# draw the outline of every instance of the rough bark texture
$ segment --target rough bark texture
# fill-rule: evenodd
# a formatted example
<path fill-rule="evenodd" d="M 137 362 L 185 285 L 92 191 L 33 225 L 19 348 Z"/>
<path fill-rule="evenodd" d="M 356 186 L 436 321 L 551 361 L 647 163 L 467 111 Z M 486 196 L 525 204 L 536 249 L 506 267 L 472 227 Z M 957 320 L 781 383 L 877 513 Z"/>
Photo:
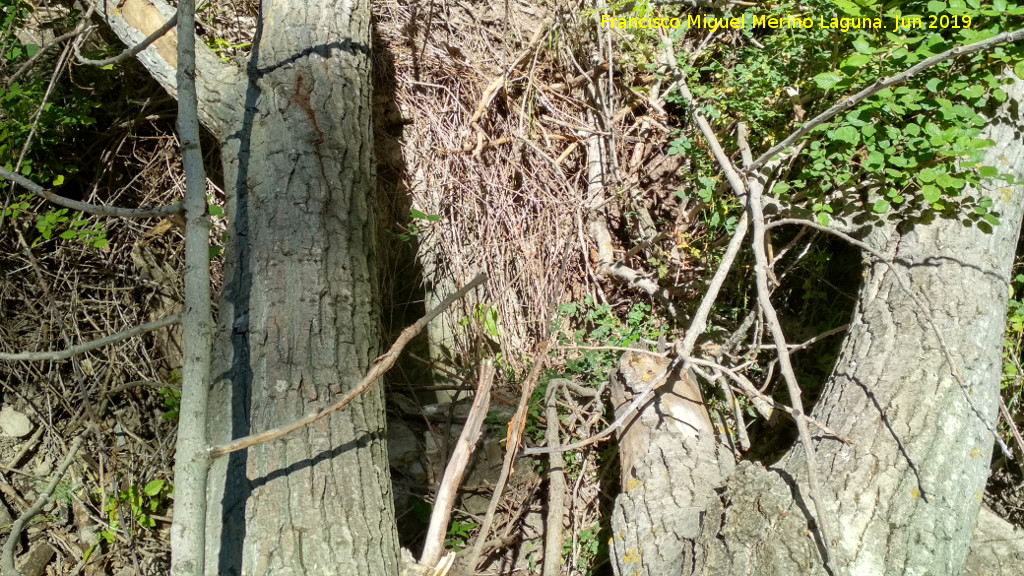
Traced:
<path fill-rule="evenodd" d="M 618 576 L 669 576 L 683 573 L 685 567 L 692 567 L 703 559 L 701 552 L 692 542 L 700 535 L 705 510 L 717 500 L 714 489 L 724 485 L 724 479 L 732 472 L 733 464 L 728 447 L 716 445 L 716 436 L 706 411 L 699 387 L 691 374 L 682 378 L 674 371 L 658 389 L 653 399 L 641 408 L 638 416 L 626 421 L 619 435 L 619 454 L 623 492 L 617 499 L 611 523 L 613 544 L 611 548 L 612 564 Z M 611 377 L 610 390 L 617 417 L 652 380 L 659 377 L 669 365 L 668 359 L 647 354 L 628 352 L 621 358 L 617 371 Z M 729 458 L 718 458 L 717 450 L 722 450 Z"/>
<path fill-rule="evenodd" d="M 210 441 L 214 443 L 273 428 L 330 402 L 364 375 L 378 350 L 378 329 L 372 219 L 368 216 L 373 183 L 370 119 L 370 14 L 367 0 L 328 1 L 264 0 L 250 60 L 244 73 L 199 46 L 197 83 L 202 123 L 221 139 L 230 224 L 224 287 L 220 304 L 211 399 Z M 398 549 L 387 457 L 382 393 L 377 387 L 346 409 L 292 436 L 217 461 L 210 472 L 206 573 L 261 575 L 293 574 L 390 575 L 398 572 Z M 95 0 L 98 10 L 127 44 L 136 43 L 174 11 L 160 2 Z M 173 63 L 166 45 L 160 43 L 139 55 L 154 77 L 175 94 Z"/>
<path fill-rule="evenodd" d="M 934 329 L 888 267 L 873 263 L 868 266 L 848 336 L 813 416 L 853 441 L 848 445 L 814 430 L 819 470 L 825 479 L 824 491 L 837 539 L 831 546 L 841 572 L 848 575 L 963 574 L 974 533 L 974 545 L 990 551 L 993 529 L 974 529 L 989 468 L 1000 383 L 1001 351 L 1008 280 L 1024 207 L 1021 187 L 989 187 L 969 193 L 992 197 L 1002 225 L 986 231 L 954 219 L 936 219 L 911 226 L 878 226 L 863 239 L 894 258 L 898 269 L 921 296 L 968 386 L 964 390 L 952 375 Z M 685 560 L 666 571 L 660 558 L 635 558 L 613 517 L 613 561 L 619 574 L 824 574 L 821 543 L 810 519 L 803 451 L 798 445 L 777 465 L 769 469 L 742 462 L 716 499 L 703 508 L 692 508 L 667 534 L 651 533 L 641 521 L 626 528 L 644 528 L 633 541 L 660 540 L 646 546 Z M 643 473 L 673 484 L 673 490 L 648 495 L 645 515 L 655 526 L 666 507 L 675 506 L 681 493 L 689 501 L 718 487 L 714 475 L 691 473 L 709 468 L 677 439 L 675 449 L 653 445 Z M 982 136 L 996 141 L 985 162 L 1020 178 L 1024 177 L 1024 148 L 1015 127 L 1021 120 L 1004 111 Z M 617 502 L 616 515 L 623 517 L 633 499 L 628 485 Z M 986 566 L 976 554 L 971 573 L 982 573 L 991 566 L 1009 566 L 1006 558 Z M 1019 102 L 1024 94 L 1024 83 L 1018 82 L 1007 91 Z"/>
<path fill-rule="evenodd" d="M 220 343 L 233 339 L 226 374 L 219 375 L 218 392 L 232 391 L 233 416 L 249 420 L 234 423 L 234 430 L 212 435 L 213 440 L 267 430 L 327 404 L 361 378 L 378 351 L 373 238 L 368 201 L 373 189 L 371 159 L 368 2 L 281 2 L 263 2 L 263 21 L 256 34 L 244 96 L 244 120 L 224 139 L 226 180 L 237 193 L 232 208 L 235 238 L 229 249 L 235 258 L 225 284 Z M 210 519 L 213 527 L 224 525 L 217 564 L 208 565 L 210 572 L 256 574 L 396 574 L 398 551 L 386 448 L 382 392 L 377 386 L 345 410 L 290 437 L 231 456 L 227 479 L 215 474 L 210 480 L 224 483 L 223 520 Z"/>

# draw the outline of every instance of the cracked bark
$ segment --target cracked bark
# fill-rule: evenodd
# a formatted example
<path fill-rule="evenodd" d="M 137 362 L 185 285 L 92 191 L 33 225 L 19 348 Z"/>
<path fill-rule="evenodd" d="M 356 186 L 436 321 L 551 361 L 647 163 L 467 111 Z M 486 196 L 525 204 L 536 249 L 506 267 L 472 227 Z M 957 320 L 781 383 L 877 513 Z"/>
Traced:
<path fill-rule="evenodd" d="M 312 3 L 289 0 L 264 0 L 250 59 L 243 70 L 198 46 L 197 81 L 201 121 L 221 141 L 230 227 L 214 357 L 209 438 L 212 444 L 273 428 L 326 405 L 361 379 L 378 353 L 374 235 L 369 210 L 373 185 L 370 115 L 370 11 L 366 0 L 334 0 Z M 386 448 L 382 392 L 378 386 L 352 403 L 349 408 L 284 439 L 220 459 L 212 466 L 208 488 L 207 573 L 261 575 L 312 574 L 392 575 L 398 573 L 398 550 Z M 143 0 L 93 1 L 125 44 L 137 43 L 173 13 L 173 7 Z M 166 36 L 138 56 L 153 76 L 174 95 L 173 36 Z"/>
<path fill-rule="evenodd" d="M 981 498 L 989 470 L 1000 383 L 1002 338 L 1009 276 L 1024 207 L 1021 186 L 968 191 L 992 198 L 1002 224 L 987 232 L 954 219 L 938 218 L 911 226 L 881 225 L 862 237 L 871 246 L 894 257 L 896 266 L 924 299 L 969 389 L 963 390 L 952 375 L 934 331 L 886 265 L 868 262 L 851 326 L 833 372 L 812 415 L 833 430 L 853 440 L 848 446 L 813 429 L 824 499 L 838 530 L 832 548 L 842 573 L 871 575 L 1016 573 L 1024 546 L 1018 530 L 998 541 L 999 521 L 986 512 L 978 523 Z M 663 447 L 664 437 L 654 440 L 640 473 L 672 484 L 637 504 L 628 484 L 619 498 L 613 525 L 612 559 L 618 574 L 695 574 L 724 575 L 824 574 L 820 542 L 809 519 L 803 450 L 797 444 L 783 460 L 769 470 L 745 461 L 722 483 L 700 456 L 675 438 L 675 446 Z M 981 136 L 996 141 L 985 162 L 1017 177 L 1024 178 L 1024 143 L 1014 134 L 1020 119 L 1002 111 Z M 634 541 L 655 540 L 630 556 L 630 543 L 620 538 L 621 519 L 627 512 L 647 517 L 626 526 Z M 657 524 L 670 508 L 682 517 L 652 533 L 647 526 Z M 1018 102 L 1024 99 L 1024 82 L 1015 82 L 1007 92 Z M 677 506 L 680 495 L 704 505 Z M 996 556 L 996 540 L 1008 548 Z M 720 457 L 731 462 L 729 452 L 719 451 Z M 671 567 L 661 563 L 673 554 Z"/>

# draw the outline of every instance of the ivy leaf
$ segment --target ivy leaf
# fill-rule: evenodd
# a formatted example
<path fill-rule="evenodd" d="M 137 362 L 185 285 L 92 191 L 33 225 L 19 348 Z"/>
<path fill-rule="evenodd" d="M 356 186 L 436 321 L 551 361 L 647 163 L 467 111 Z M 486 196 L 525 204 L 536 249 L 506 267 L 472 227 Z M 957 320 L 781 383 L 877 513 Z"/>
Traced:
<path fill-rule="evenodd" d="M 882 214 L 887 213 L 890 209 L 890 203 L 884 199 L 880 199 L 874 203 L 873 208 L 874 213 Z"/>

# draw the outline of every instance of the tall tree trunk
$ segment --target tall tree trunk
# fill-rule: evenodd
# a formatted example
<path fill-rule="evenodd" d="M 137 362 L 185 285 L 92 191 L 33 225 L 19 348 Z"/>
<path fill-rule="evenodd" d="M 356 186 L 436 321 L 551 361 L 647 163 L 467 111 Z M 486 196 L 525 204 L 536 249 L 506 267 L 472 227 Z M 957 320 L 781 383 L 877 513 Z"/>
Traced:
<path fill-rule="evenodd" d="M 373 190 L 370 75 L 370 16 L 368 0 L 263 0 L 250 60 L 244 73 L 200 48 L 197 75 L 201 119 L 221 141 L 228 202 L 227 260 L 215 348 L 209 441 L 215 443 L 276 427 L 332 402 L 365 374 L 378 350 L 378 331 L 374 237 L 369 212 Z M 398 549 L 386 447 L 382 391 L 376 387 L 341 412 L 284 439 L 239 452 L 213 463 L 208 491 L 207 574 L 299 574 L 392 575 L 398 573 Z M 127 44 L 134 44 L 162 23 L 174 10 L 156 1 L 109 2 L 99 10 Z M 173 51 L 159 43 L 140 55 L 140 60 L 173 95 Z"/>
<path fill-rule="evenodd" d="M 836 539 L 830 546 L 843 575 L 959 574 L 964 571 L 988 473 L 1000 390 L 1001 354 L 1009 277 L 1024 208 L 1020 187 L 995 187 L 969 192 L 992 199 L 1002 224 L 988 230 L 947 218 L 896 227 L 882 226 L 865 236 L 865 241 L 894 258 L 895 265 L 925 303 L 925 311 L 911 298 L 888 267 L 872 262 L 867 269 L 848 336 L 813 416 L 852 441 L 848 445 L 813 428 L 818 467 Z M 682 492 L 688 504 L 710 499 L 707 507 L 675 507 L 688 517 L 667 522 L 663 517 L 666 507 L 648 501 L 643 509 L 636 506 L 629 492 L 619 497 L 613 519 L 612 559 L 618 574 L 758 574 L 823 574 L 821 544 L 812 525 L 803 451 L 798 444 L 780 463 L 767 469 L 745 461 L 722 483 L 715 467 L 700 463 L 700 453 L 689 448 L 673 451 L 673 459 L 656 459 L 634 471 L 653 480 L 666 475 L 683 480 L 685 490 L 659 490 L 667 503 Z M 995 141 L 985 163 L 1024 179 L 1024 148 L 1009 114 L 994 119 L 983 136 Z M 953 377 L 946 355 L 926 314 L 931 316 L 966 385 L 966 390 Z M 667 573 L 653 554 L 667 550 L 684 560 Z M 624 532 L 652 524 L 656 529 L 646 538 L 621 537 Z M 1024 102 L 1024 82 L 1016 82 L 1009 90 L 1011 101 Z M 728 450 L 719 450 L 720 458 L 732 459 Z"/>

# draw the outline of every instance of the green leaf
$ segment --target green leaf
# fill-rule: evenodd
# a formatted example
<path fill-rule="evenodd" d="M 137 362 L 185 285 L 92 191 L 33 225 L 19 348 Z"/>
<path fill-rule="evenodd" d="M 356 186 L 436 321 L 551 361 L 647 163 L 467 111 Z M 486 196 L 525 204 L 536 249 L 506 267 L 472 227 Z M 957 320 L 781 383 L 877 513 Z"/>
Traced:
<path fill-rule="evenodd" d="M 833 3 L 845 13 L 851 16 L 858 17 L 862 15 L 862 8 L 854 2 L 846 0 L 833 0 Z"/>
<path fill-rule="evenodd" d="M 884 199 L 880 199 L 874 203 L 872 208 L 875 213 L 882 214 L 887 213 L 890 209 L 890 203 Z"/>
<path fill-rule="evenodd" d="M 213 217 L 223 217 L 223 209 L 219 206 L 211 204 L 209 207 L 209 215 Z"/>
<path fill-rule="evenodd" d="M 410 216 L 411 218 L 420 219 L 426 219 L 426 214 L 420 211 L 413 208 L 411 208 L 410 211 Z"/>
<path fill-rule="evenodd" d="M 841 81 L 843 80 L 843 76 L 834 72 L 825 72 L 815 76 L 814 81 L 819 88 L 823 90 L 829 90 Z M 1017 75 L 1024 80 L 1024 76 Z"/>
<path fill-rule="evenodd" d="M 926 185 L 921 187 L 922 194 L 924 199 L 929 203 L 933 203 L 938 201 L 942 194 L 940 189 L 933 185 Z"/>
<path fill-rule="evenodd" d="M 996 178 L 999 174 L 998 169 L 992 166 L 978 166 L 978 172 L 981 177 L 990 178 Z"/>
<path fill-rule="evenodd" d="M 854 146 L 859 141 L 860 135 L 859 131 L 850 126 L 842 126 L 835 131 L 833 138 L 838 141 L 847 143 Z"/>
<path fill-rule="evenodd" d="M 861 54 L 852 54 L 841 63 L 841 68 L 852 67 L 860 68 L 872 60 L 869 56 Z"/>
<path fill-rule="evenodd" d="M 819 224 L 823 226 L 828 226 L 830 219 L 826 213 L 822 212 L 818 214 L 816 219 Z"/>
<path fill-rule="evenodd" d="M 150 482 L 145 486 L 144 491 L 147 496 L 152 497 L 157 496 L 161 491 L 164 485 L 165 481 L 163 480 L 155 480 Z"/>
<path fill-rule="evenodd" d="M 1014 65 L 1014 73 L 1018 79 L 1024 80 L 1024 61 L 1021 61 Z"/>
<path fill-rule="evenodd" d="M 973 99 L 977 98 L 984 94 L 984 88 L 979 85 L 973 85 L 967 89 L 962 92 L 961 95 L 966 98 Z"/>
<path fill-rule="evenodd" d="M 881 169 L 884 165 L 884 156 L 880 151 L 875 150 L 870 152 L 864 164 L 864 167 L 870 170 L 876 170 Z"/>
<path fill-rule="evenodd" d="M 858 38 L 852 42 L 854 49 L 859 53 L 869 55 L 873 53 L 874 51 L 868 43 L 862 39 Z"/>
<path fill-rule="evenodd" d="M 773 187 L 772 192 L 775 194 L 781 195 L 787 193 L 791 189 L 790 185 L 784 182 L 779 182 Z"/>

